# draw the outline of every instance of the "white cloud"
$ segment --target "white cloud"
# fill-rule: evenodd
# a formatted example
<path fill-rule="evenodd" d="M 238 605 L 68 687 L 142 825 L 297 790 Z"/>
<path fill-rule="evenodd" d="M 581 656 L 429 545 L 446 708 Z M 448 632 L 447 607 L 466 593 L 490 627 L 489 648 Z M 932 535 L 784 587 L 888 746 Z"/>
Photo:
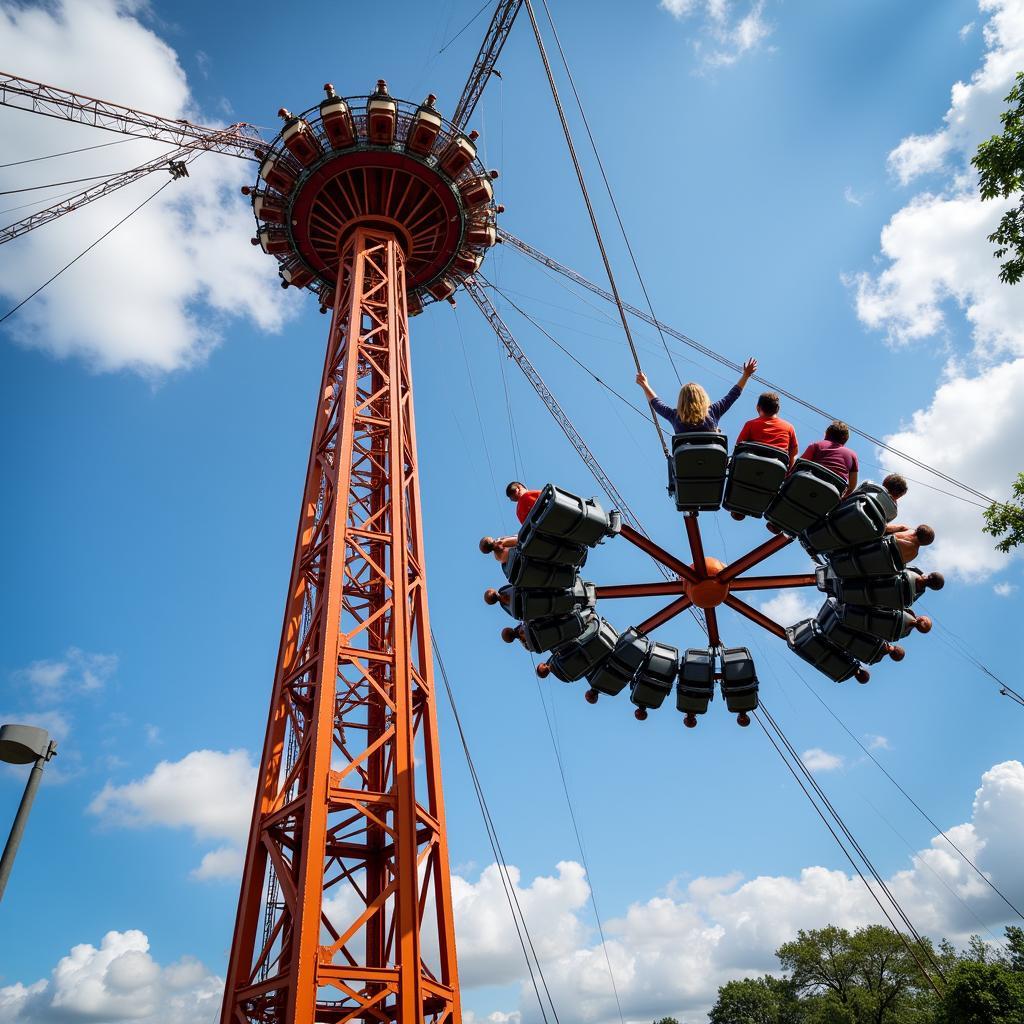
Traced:
<path fill-rule="evenodd" d="M 1024 392 L 1024 357 L 971 376 L 956 374 L 940 385 L 929 408 L 915 412 L 906 427 L 886 439 L 890 444 L 999 500 L 1005 500 L 1019 467 L 1016 449 L 1005 441 L 1024 432 L 1024 410 L 1018 397 Z M 914 484 L 900 503 L 900 521 L 925 522 L 936 528 L 936 544 L 922 550 L 921 563 L 968 580 L 979 580 L 1007 566 L 1012 557 L 996 551 L 993 537 L 984 533 L 981 507 Z M 883 451 L 879 458 L 887 470 L 902 470 L 927 481 L 929 476 L 908 466 L 897 457 Z"/>
<path fill-rule="evenodd" d="M 505 984 L 523 977 L 522 953 L 514 928 L 510 927 L 508 903 L 497 865 L 490 865 L 474 883 L 458 876 L 452 877 L 452 893 L 459 953 L 460 982 L 466 987 Z M 590 892 L 582 866 L 574 862 L 559 862 L 556 876 L 538 876 L 527 886 L 522 885 L 519 870 L 510 865 L 509 875 L 542 963 L 568 956 L 581 945 L 586 935 L 586 928 L 579 918 L 579 912 L 587 903 Z"/>
<path fill-rule="evenodd" d="M 1024 65 L 1024 0 L 979 0 L 987 49 L 983 61 L 968 83 L 956 82 L 943 127 L 934 133 L 907 137 L 889 154 L 889 167 L 901 182 L 908 183 L 928 172 L 943 172 L 933 188 L 915 196 L 894 214 L 881 233 L 882 270 L 843 278 L 856 289 L 856 313 L 869 328 L 883 331 L 895 346 L 931 341 L 948 355 L 944 372 L 928 408 L 907 411 L 907 421 L 885 441 L 999 501 L 1005 498 L 1018 469 L 1014 448 L 1004 441 L 1024 428 L 1024 417 L 1015 398 L 1024 382 L 1024 290 L 1002 284 L 988 238 L 1008 204 L 1000 201 L 982 202 L 969 163 L 979 141 L 1000 130 L 999 117 L 1016 72 Z M 1006 565 L 1009 559 L 994 550 L 993 539 L 981 533 L 981 509 L 914 484 L 901 505 L 901 515 L 934 525 L 939 539 L 921 558 L 923 563 L 970 580 L 980 580 Z M 954 327 L 960 324 L 960 314 L 969 326 L 972 345 L 967 353 L 956 353 Z M 885 452 L 880 461 L 889 469 L 900 469 L 926 481 L 930 478 Z M 970 422 L 970 431 L 954 425 Z"/>
<path fill-rule="evenodd" d="M 6 325 L 14 340 L 61 357 L 81 357 L 95 370 L 131 369 L 150 377 L 197 364 L 218 342 L 229 318 L 242 317 L 264 330 L 277 331 L 298 300 L 278 288 L 275 262 L 248 244 L 254 223 L 238 188 L 254 176 L 250 162 L 207 153 L 190 165 L 190 178 L 177 181 L 15 315 Z M 171 117 L 205 121 L 195 108 L 184 73 L 173 50 L 140 21 L 145 6 L 125 0 L 64 1 L 51 7 L 6 5 L 0 12 L 0 55 L 5 65 L 20 74 Z M 27 295 L 166 181 L 161 171 L 9 243 L 0 289 L 10 306 Z M 112 133 L 8 109 L 0 114 L 0 148 L 7 152 L 37 155 L 118 140 Z M 3 179 L 12 188 L 133 167 L 168 150 L 165 144 L 134 140 L 75 156 L 73 161 L 48 161 L 7 170 Z M 26 214 L 8 209 L 4 224 Z"/>
<path fill-rule="evenodd" d="M 828 752 L 820 748 L 810 748 L 802 753 L 801 757 L 808 769 L 813 772 L 824 772 L 833 771 L 843 767 L 845 762 L 842 756 Z"/>
<path fill-rule="evenodd" d="M 695 51 L 701 55 L 703 66 L 713 68 L 731 66 L 744 56 L 761 48 L 773 31 L 773 27 L 764 17 L 765 0 L 753 0 L 740 15 L 735 13 L 729 0 L 660 0 L 660 7 L 679 20 L 698 14 L 703 14 L 703 34 L 707 40 L 698 39 L 693 42 Z"/>
<path fill-rule="evenodd" d="M 162 761 L 147 776 L 120 786 L 108 783 L 89 805 L 89 812 L 102 818 L 105 824 L 128 827 L 161 826 L 190 829 L 198 841 L 227 840 L 231 845 L 208 852 L 193 873 L 193 877 L 204 879 L 227 877 L 240 862 L 238 852 L 248 835 L 257 770 L 244 750 L 229 751 L 196 750 L 176 762 Z"/>
<path fill-rule="evenodd" d="M 856 875 L 812 865 L 793 876 L 698 878 L 681 891 L 671 885 L 665 894 L 632 904 L 621 918 L 605 921 L 608 949 L 625 1018 L 639 1022 L 671 1014 L 686 1024 L 702 1022 L 719 986 L 731 978 L 778 968 L 773 951 L 801 929 L 833 923 L 851 928 L 880 922 L 879 909 Z M 986 924 L 996 930 L 1005 919 L 1005 905 L 938 836 L 887 881 L 919 928 L 936 938 L 946 935 L 960 943 L 979 925 L 945 886 L 957 893 Z M 1024 764 L 1009 760 L 985 772 L 975 796 L 971 822 L 948 829 L 947 833 L 1015 903 L 1024 896 L 1024 868 L 1018 852 L 1024 837 Z M 618 1020 L 604 950 L 593 938 L 567 950 L 569 937 L 585 930 L 567 924 L 541 957 L 556 1006 L 573 1007 L 573 1020 L 594 1024 Z M 487 900 L 478 919 L 473 906 L 464 906 L 459 920 L 460 952 L 480 941 L 508 946 L 497 980 L 506 981 L 516 969 L 523 978 L 522 954 L 508 942 L 508 911 Z M 559 879 L 547 879 L 549 899 L 579 918 L 584 912 L 585 879 L 560 867 Z M 523 1024 L 534 1024 L 538 1015 L 529 983 L 521 987 L 519 1009 Z M 525 911 L 535 938 L 545 936 L 546 918 L 531 919 L 540 907 Z M 507 1021 L 508 1006 L 501 1006 L 496 1022 Z"/>
<path fill-rule="evenodd" d="M 865 737 L 869 750 L 888 750 L 892 749 L 889 739 L 882 735 L 877 735 L 869 734 Z"/>
<path fill-rule="evenodd" d="M 37 660 L 15 673 L 16 678 L 27 682 L 32 689 L 34 697 L 43 704 L 66 700 L 71 695 L 96 691 L 102 688 L 118 668 L 118 657 L 112 654 L 90 653 L 72 645 L 61 660 Z"/>
<path fill-rule="evenodd" d="M 1024 0 L 979 0 L 979 12 L 990 17 L 983 28 L 987 49 L 981 68 L 976 69 L 968 83 L 958 81 L 951 89 L 951 104 L 946 114 L 944 127 L 933 134 L 911 136 L 903 140 L 889 156 L 889 167 L 902 184 L 906 184 L 922 174 L 942 170 L 951 156 L 969 157 L 983 139 L 999 130 L 998 115 L 1004 107 L 1003 101 L 1011 86 L 1015 73 L 1024 67 Z M 962 28 L 961 38 L 967 36 Z"/>
<path fill-rule="evenodd" d="M 55 966 L 49 977 L 28 985 L 18 983 L 0 988 L 0 1024 L 52 1024 L 56 1021 L 88 1020 L 110 1024 L 128 1020 L 141 1024 L 193 1024 L 197 1021 L 213 1020 L 220 1006 L 223 981 L 195 959 L 186 957 L 163 967 L 150 956 L 148 936 L 137 930 L 107 932 L 98 947 L 86 943 L 75 946 Z"/>
<path fill-rule="evenodd" d="M 846 277 L 847 283 L 856 286 L 857 315 L 870 329 L 885 330 L 890 341 L 897 346 L 938 336 L 943 342 L 947 325 L 946 310 L 949 305 L 961 310 L 971 327 L 976 356 L 986 360 L 1024 351 L 1024 292 L 999 282 L 997 262 L 992 258 L 992 245 L 987 240 L 1006 206 L 998 201 L 983 203 L 973 190 L 949 195 L 921 194 L 896 213 L 881 233 L 881 248 L 888 265 L 877 276 L 865 273 Z"/>
<path fill-rule="evenodd" d="M 995 585 L 993 588 L 995 594 L 1000 597 L 1005 598 L 1009 597 L 1018 590 L 1018 586 L 1007 582 L 1003 582 Z"/>
<path fill-rule="evenodd" d="M 241 876 L 244 859 L 242 850 L 232 846 L 224 846 L 209 852 L 204 855 L 199 866 L 191 872 L 191 877 L 200 880 L 227 879 L 236 879 Z"/>
<path fill-rule="evenodd" d="M 961 41 L 964 41 L 972 34 L 975 27 L 975 22 L 972 21 L 962 26 L 958 31 L 958 35 Z"/>
<path fill-rule="evenodd" d="M 794 590 L 783 590 L 773 597 L 760 602 L 758 606 L 763 613 L 783 626 L 789 626 L 805 619 L 815 617 L 821 604 L 821 595 L 816 591 L 811 591 L 819 600 L 813 600 L 800 591 Z"/>
<path fill-rule="evenodd" d="M 851 205 L 860 206 L 863 204 L 863 197 L 857 194 L 851 185 L 847 185 L 844 190 L 843 197 L 846 202 Z"/>

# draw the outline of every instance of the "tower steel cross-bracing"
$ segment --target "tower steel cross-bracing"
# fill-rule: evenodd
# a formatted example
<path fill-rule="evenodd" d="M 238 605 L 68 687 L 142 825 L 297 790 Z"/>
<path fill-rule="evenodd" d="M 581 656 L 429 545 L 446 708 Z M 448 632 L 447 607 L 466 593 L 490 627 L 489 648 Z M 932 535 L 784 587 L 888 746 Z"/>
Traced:
<path fill-rule="evenodd" d="M 409 347 L 409 312 L 446 297 L 478 267 L 495 234 L 492 178 L 477 162 L 474 141 L 438 115 L 431 97 L 417 107 L 392 99 L 382 81 L 371 96 L 344 100 L 326 86 L 327 100 L 298 116 L 282 110 L 285 126 L 277 139 L 259 152 L 261 184 L 247 189 L 259 227 L 254 242 L 279 260 L 282 283 L 313 290 L 332 315 L 291 576 L 223 1005 L 221 1024 L 461 1023 L 425 574 Z"/>
<path fill-rule="evenodd" d="M 226 993 L 223 1021 L 459 1020 L 459 1004 L 424 569 L 402 250 L 393 234 L 357 228 L 343 250 L 303 503 Z M 277 890 L 264 925 L 264 877 L 270 865 Z M 329 986 L 342 998 L 331 1001 L 319 994 Z"/>

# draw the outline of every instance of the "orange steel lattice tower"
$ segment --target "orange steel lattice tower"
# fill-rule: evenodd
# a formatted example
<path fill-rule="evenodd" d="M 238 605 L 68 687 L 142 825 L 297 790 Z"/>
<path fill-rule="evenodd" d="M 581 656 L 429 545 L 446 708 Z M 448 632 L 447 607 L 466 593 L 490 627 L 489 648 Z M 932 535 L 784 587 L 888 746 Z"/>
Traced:
<path fill-rule="evenodd" d="M 389 98 L 382 83 L 362 107 L 329 94 L 319 114 L 286 115 L 286 127 L 260 171 L 267 186 L 252 193 L 262 245 L 280 258 L 285 284 L 301 276 L 330 305 L 332 316 L 270 710 L 221 1018 L 222 1024 L 341 1024 L 346 1021 L 461 1024 L 424 562 L 409 345 L 408 303 L 448 291 L 479 261 L 493 232 L 494 202 L 473 202 L 482 179 L 471 141 L 435 115 L 431 102 L 409 110 Z M 345 105 L 352 142 L 339 148 L 325 117 Z M 454 146 L 470 159 L 442 165 Z M 373 120 L 378 97 L 392 122 Z M 280 208 L 284 216 L 269 223 L 261 214 Z M 275 250 L 277 232 L 289 243 Z M 422 153 L 408 149 L 414 134 Z"/>

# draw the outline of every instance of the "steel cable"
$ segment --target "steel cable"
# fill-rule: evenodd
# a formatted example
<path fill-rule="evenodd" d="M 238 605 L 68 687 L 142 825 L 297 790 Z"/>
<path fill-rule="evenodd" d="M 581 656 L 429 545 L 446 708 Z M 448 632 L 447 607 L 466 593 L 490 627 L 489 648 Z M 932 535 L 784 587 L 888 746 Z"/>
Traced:
<path fill-rule="evenodd" d="M 507 865 L 469 747 L 445 664 L 434 632 L 431 627 L 431 641 L 435 657 L 449 701 L 485 825 L 488 837 L 503 884 L 521 946 L 525 957 L 542 1018 L 547 1024 L 548 1018 L 534 974 L 531 952 L 555 1022 L 560 1024 L 534 944 L 513 884 L 508 874 Z"/>
<path fill-rule="evenodd" d="M 84 256 L 157 196 L 176 179 L 169 179 L 148 197 L 135 207 L 68 263 L 1 317 L 0 323 L 4 322 Z"/>
<path fill-rule="evenodd" d="M 995 894 L 1023 921 L 1024 916 L 1002 891 L 987 877 L 975 863 L 950 837 L 892 775 L 824 700 L 792 664 L 790 667 L 806 688 L 861 750 L 929 824 Z"/>
<path fill-rule="evenodd" d="M 652 319 L 655 323 L 660 339 L 678 382 L 682 385 L 682 379 L 664 335 L 658 323 L 644 279 L 639 267 L 594 137 L 558 34 L 547 0 L 541 0 L 564 68 L 578 108 L 612 207 L 631 261 Z"/>
<path fill-rule="evenodd" d="M 789 752 L 795 763 L 799 768 L 867 868 L 869 872 L 889 900 L 897 914 L 906 926 L 944 983 L 945 977 L 941 967 L 935 959 L 930 949 L 877 869 L 847 825 L 788 738 L 762 702 L 760 706 L 760 710 Z M 932 981 L 926 970 L 925 975 Z M 936 994 L 941 994 L 936 986 Z"/>
<path fill-rule="evenodd" d="M 581 165 L 577 156 L 571 133 L 560 98 L 534 9 L 531 0 L 524 0 L 530 18 L 538 48 L 580 187 L 612 292 L 635 366 L 638 374 L 643 372 L 638 353 L 619 292 L 591 199 L 586 184 Z M 669 453 L 657 415 L 651 406 L 650 413 L 660 444 L 667 459 Z"/>
<path fill-rule="evenodd" d="M 934 991 L 941 999 L 942 993 L 914 950 L 907 938 L 899 928 L 836 831 L 825 815 L 782 749 L 761 720 L 761 715 L 755 710 L 753 716 L 814 809 L 825 825 L 871 896 L 916 963 Z M 762 703 L 760 711 L 765 711 Z"/>

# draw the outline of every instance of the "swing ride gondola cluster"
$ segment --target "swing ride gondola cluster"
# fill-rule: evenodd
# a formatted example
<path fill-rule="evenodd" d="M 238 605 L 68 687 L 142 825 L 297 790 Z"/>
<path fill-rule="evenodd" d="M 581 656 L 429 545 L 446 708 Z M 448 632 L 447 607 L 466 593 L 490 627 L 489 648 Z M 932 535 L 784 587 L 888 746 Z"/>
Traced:
<path fill-rule="evenodd" d="M 692 560 L 687 564 L 622 522 L 619 512 L 605 513 L 596 499 L 585 500 L 548 483 L 531 510 L 503 567 L 508 584 L 485 592 L 485 602 L 501 606 L 521 624 L 501 631 L 506 642 L 520 641 L 530 652 L 550 652 L 550 659 L 537 665 L 537 674 L 571 682 L 587 679 L 586 699 L 594 705 L 601 694 L 616 696 L 628 687 L 638 721 L 663 704 L 675 687 L 676 705 L 689 728 L 708 710 L 717 681 L 728 709 L 744 727 L 758 704 L 759 681 L 749 648 L 722 646 L 716 609 L 723 604 L 788 643 L 790 650 L 835 682 L 870 679 L 865 664 L 904 659 L 905 649 L 893 641 L 931 629 L 931 620 L 909 609 L 924 589 L 941 589 L 943 577 L 904 564 L 897 543 L 885 530 L 897 515 L 896 503 L 882 487 L 868 482 L 843 499 L 846 480 L 816 463 L 799 459 L 790 473 L 786 452 L 761 444 L 743 441 L 729 457 L 726 437 L 720 433 L 689 433 L 674 436 L 669 488 L 683 517 Z M 665 583 L 597 585 L 579 578 L 591 548 L 616 535 L 632 543 L 677 576 Z M 777 535 L 727 565 L 704 553 L 699 517 L 722 507 L 743 518 L 766 519 Z M 737 593 L 813 586 L 827 595 L 818 615 L 785 627 L 737 597 Z M 621 634 L 597 611 L 598 599 L 647 598 L 674 595 L 672 603 Z M 651 639 L 651 633 L 693 607 L 701 609 L 708 647 L 684 650 Z M 813 574 L 747 577 L 746 572 L 798 539 L 816 564 Z"/>
<path fill-rule="evenodd" d="M 724 434 L 688 434 L 672 439 L 669 486 L 688 538 L 688 561 L 652 541 L 495 309 L 479 270 L 489 248 L 501 240 L 614 303 L 639 372 L 627 311 L 663 329 L 654 317 L 621 301 L 530 0 L 499 0 L 452 120 L 443 118 L 432 95 L 419 105 L 392 97 L 382 80 L 371 95 L 343 98 L 328 84 L 326 99 L 296 115 L 282 108 L 283 130 L 271 141 L 245 123 L 217 129 L 154 115 L 13 75 L 0 75 L 0 104 L 168 143 L 175 149 L 0 230 L 0 245 L 162 168 L 183 181 L 187 163 L 207 151 L 247 160 L 258 166 L 258 180 L 246 189 L 257 221 L 254 243 L 277 260 L 282 286 L 310 289 L 331 317 L 323 375 L 316 397 L 313 434 L 223 1003 L 222 1024 L 342 1024 L 349 1021 L 460 1024 L 461 1010 L 438 742 L 432 640 L 427 606 L 407 318 L 431 302 L 451 301 L 460 286 L 470 295 L 608 497 L 610 510 L 549 483 L 531 511 L 505 564 L 506 585 L 484 595 L 519 621 L 503 635 L 547 656 L 537 673 L 569 681 L 586 678 L 590 703 L 628 689 L 640 720 L 673 692 L 689 727 L 707 710 L 716 682 L 742 725 L 759 705 L 759 681 L 748 649 L 722 646 L 716 610 L 726 606 L 779 637 L 797 655 L 834 680 L 868 679 L 867 665 L 904 655 L 896 640 L 930 625 L 910 605 L 942 579 L 905 564 L 885 529 L 897 510 L 885 490 L 865 484 L 844 499 L 842 480 L 815 464 L 798 462 L 792 472 L 776 450 L 743 443 L 730 455 Z M 476 133 L 466 129 L 521 7 L 529 17 L 608 276 L 608 293 L 498 227 L 493 179 L 477 158 Z M 779 533 L 727 565 L 704 553 L 700 520 L 722 508 L 772 525 Z M 664 580 L 611 586 L 587 582 L 579 575 L 596 545 L 627 542 L 655 560 Z M 739 593 L 816 586 L 826 597 L 818 616 L 785 627 L 745 602 Z M 598 611 L 599 600 L 670 597 L 667 607 L 620 633 Z M 686 610 L 699 611 L 708 645 L 681 650 L 649 635 Z M 813 573 L 753 577 L 747 572 L 797 540 L 814 560 Z M 906 455 L 906 460 L 983 499 L 981 493 Z"/>

